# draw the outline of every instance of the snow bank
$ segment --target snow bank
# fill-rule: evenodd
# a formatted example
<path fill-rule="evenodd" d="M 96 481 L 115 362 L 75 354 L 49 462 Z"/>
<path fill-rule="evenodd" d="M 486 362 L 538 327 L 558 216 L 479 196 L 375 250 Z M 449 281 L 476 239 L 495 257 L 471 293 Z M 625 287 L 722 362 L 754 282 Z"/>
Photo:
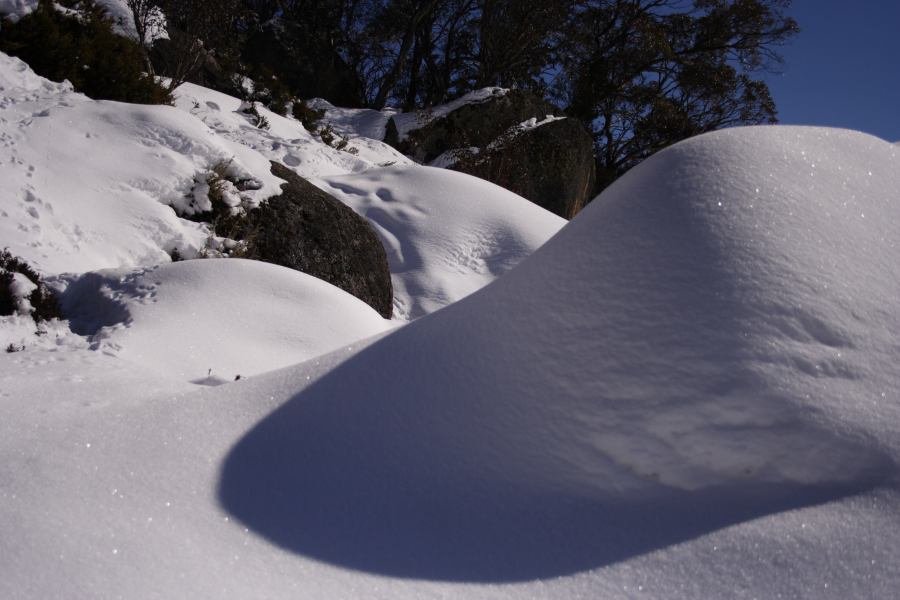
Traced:
<path fill-rule="evenodd" d="M 178 248 L 186 256 L 205 246 L 209 233 L 204 226 L 178 218 L 170 205 L 185 209 L 194 197 L 194 188 L 208 176 L 217 164 L 227 163 L 230 175 L 256 182 L 241 195 L 250 206 L 280 192 L 281 181 L 270 174 L 270 166 L 265 157 L 244 146 L 218 137 L 195 118 L 169 106 L 145 106 L 92 100 L 73 92 L 67 84 L 56 84 L 35 75 L 21 60 L 0 54 L 0 172 L 6 191 L 0 199 L 0 238 L 8 248 L 44 273 L 78 272 L 113 267 L 153 265 L 170 260 L 166 252 Z"/>
<path fill-rule="evenodd" d="M 465 174 L 428 167 L 402 167 L 398 166 L 351 175 L 324 178 L 314 183 L 347 204 L 374 225 L 387 251 L 394 289 L 394 315 L 402 320 L 414 319 L 452 303 L 486 285 L 516 265 L 553 235 L 565 224 L 565 220 L 498 186 Z"/>
<path fill-rule="evenodd" d="M 877 138 L 845 131 L 795 128 L 734 129 L 693 139 L 658 154 L 620 180 L 529 259 L 490 286 L 373 344 L 294 397 L 241 439 L 226 461 L 219 495 L 225 507 L 249 527 L 289 550 L 356 569 L 412 578 L 496 582 L 563 575 L 623 562 L 651 551 L 667 551 L 677 561 L 679 544 L 749 520 L 861 494 L 896 479 L 900 448 L 900 350 L 896 342 L 900 326 L 900 173 L 896 149 Z M 826 566 L 814 565 L 799 578 L 820 577 Z M 832 539 L 832 543 L 869 545 L 869 539 Z M 658 594 L 670 598 L 678 584 L 677 580 Z M 690 581 L 691 564 L 683 564 L 682 581 Z"/>
<path fill-rule="evenodd" d="M 248 376 L 302 362 L 390 329 L 389 323 L 362 301 L 319 279 L 280 266 L 238 259 L 182 261 L 142 270 L 103 271 L 84 275 L 69 285 L 61 302 L 75 332 L 91 336 L 92 349 L 119 357 L 169 379 L 204 384 L 232 381 L 238 376 Z"/>

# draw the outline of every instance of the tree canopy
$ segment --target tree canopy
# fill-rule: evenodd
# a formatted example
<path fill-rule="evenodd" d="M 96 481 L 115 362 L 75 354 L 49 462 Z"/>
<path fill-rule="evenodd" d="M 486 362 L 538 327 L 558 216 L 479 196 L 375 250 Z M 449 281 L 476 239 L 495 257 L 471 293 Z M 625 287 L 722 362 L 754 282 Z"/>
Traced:
<path fill-rule="evenodd" d="M 788 16 L 789 0 L 323 0 L 127 0 L 141 14 L 148 15 L 148 4 L 160 7 L 168 19 L 170 35 L 178 47 L 173 75 L 179 80 L 190 79 L 189 70 L 199 68 L 199 51 L 231 57 L 229 64 L 243 64 L 247 75 L 301 95 L 320 95 L 341 104 L 381 108 L 389 104 L 409 110 L 441 104 L 475 89 L 493 85 L 532 91 L 583 122 L 593 135 L 601 184 L 605 184 L 658 149 L 695 134 L 735 125 L 775 122 L 776 106 L 760 75 L 780 64 L 779 47 L 799 31 L 796 22 Z M 259 52 L 272 37 L 280 37 L 286 52 Z"/>

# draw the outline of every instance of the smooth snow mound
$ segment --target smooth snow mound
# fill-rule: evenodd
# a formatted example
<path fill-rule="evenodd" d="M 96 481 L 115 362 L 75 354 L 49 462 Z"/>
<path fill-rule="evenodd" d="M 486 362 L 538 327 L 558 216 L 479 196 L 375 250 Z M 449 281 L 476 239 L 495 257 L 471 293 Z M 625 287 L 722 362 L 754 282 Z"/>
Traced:
<path fill-rule="evenodd" d="M 324 281 L 299 272 L 267 263 L 237 259 L 182 261 L 140 270 L 111 270 L 85 274 L 70 284 L 61 300 L 75 332 L 90 336 L 92 348 L 159 373 L 169 379 L 212 385 L 306 361 L 390 329 L 390 324 L 363 302 Z"/>
<path fill-rule="evenodd" d="M 394 289 L 394 316 L 405 320 L 417 318 L 454 302 L 488 284 L 513 267 L 554 235 L 566 221 L 517 195 L 491 183 L 465 174 L 435 168 L 398 166 L 351 175 L 328 177 L 315 181 L 322 189 L 338 198 L 372 223 L 386 248 Z"/>
<path fill-rule="evenodd" d="M 840 130 L 762 127 L 730 130 L 698 137 L 659 153 L 621 179 L 529 259 L 490 286 L 373 344 L 298 394 L 251 431 L 235 447 L 225 465 L 220 490 L 221 503 L 247 525 L 285 548 L 344 566 L 419 579 L 502 581 L 553 576 L 611 564 L 749 519 L 860 492 L 896 477 L 900 448 L 900 345 L 900 172 L 896 148 L 871 136 Z"/>

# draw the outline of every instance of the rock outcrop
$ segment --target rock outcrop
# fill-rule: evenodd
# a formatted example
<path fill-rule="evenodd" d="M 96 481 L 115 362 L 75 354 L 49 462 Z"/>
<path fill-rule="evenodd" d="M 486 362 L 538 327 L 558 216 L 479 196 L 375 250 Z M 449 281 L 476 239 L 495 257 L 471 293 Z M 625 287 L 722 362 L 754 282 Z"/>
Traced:
<path fill-rule="evenodd" d="M 407 132 L 402 136 L 393 120 L 388 123 L 385 141 L 421 163 L 445 167 L 480 177 L 508 189 L 565 218 L 572 218 L 592 197 L 596 180 L 596 170 L 591 136 L 577 120 L 557 117 L 560 110 L 533 94 L 518 90 L 511 90 L 504 94 L 496 94 L 483 101 L 466 104 Z"/>
<path fill-rule="evenodd" d="M 246 244 L 245 258 L 257 259 L 295 269 L 329 282 L 364 301 L 386 318 L 391 318 L 393 294 L 391 279 L 386 253 L 375 231 L 367 221 L 348 207 L 283 166 L 272 162 L 272 173 L 286 181 L 281 195 L 272 198 L 240 219 L 240 236 Z"/>
<path fill-rule="evenodd" d="M 592 197 L 596 179 L 592 140 L 578 121 L 569 118 L 555 120 L 516 132 L 500 138 L 487 148 L 478 152 L 463 150 L 449 167 L 490 181 L 528 199 L 549 211 L 568 219 L 574 217 Z"/>

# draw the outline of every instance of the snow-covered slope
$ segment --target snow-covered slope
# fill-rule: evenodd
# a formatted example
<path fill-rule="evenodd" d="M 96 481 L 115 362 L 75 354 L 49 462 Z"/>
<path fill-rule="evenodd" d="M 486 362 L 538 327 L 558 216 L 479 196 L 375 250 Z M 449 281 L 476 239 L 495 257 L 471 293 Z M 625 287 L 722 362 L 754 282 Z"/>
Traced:
<path fill-rule="evenodd" d="M 35 75 L 21 60 L 0 54 L 0 172 L 5 190 L 0 199 L 0 241 L 44 273 L 77 272 L 127 266 L 149 266 L 170 260 L 166 252 L 176 248 L 188 257 L 206 244 L 209 233 L 204 226 L 178 218 L 170 205 L 187 206 L 198 181 L 204 181 L 215 165 L 226 162 L 233 177 L 256 181 L 254 188 L 241 193 L 251 205 L 280 192 L 280 180 L 271 175 L 268 160 L 245 146 L 217 136 L 198 120 L 173 107 L 145 106 L 93 100 L 74 92 L 65 84 L 55 84 Z"/>
<path fill-rule="evenodd" d="M 253 125 L 249 117 L 241 113 L 242 103 L 239 99 L 190 83 L 180 86 L 176 91 L 176 106 L 200 119 L 220 136 L 248 147 L 272 160 L 279 161 L 305 178 L 359 172 L 384 164 L 410 165 L 412 161 L 379 140 L 354 136 L 349 146 L 357 149 L 356 155 L 330 147 L 309 132 L 296 120 L 279 115 L 259 105 L 255 106 L 268 123 L 268 128 L 261 129 Z"/>
<path fill-rule="evenodd" d="M 164 383 L 101 354 L 60 353 L 42 365 L 36 352 L 0 356 L 4 417 L 0 424 L 0 593 L 3 597 L 480 598 L 616 598 L 893 597 L 900 580 L 900 499 L 897 464 L 900 459 L 900 305 L 900 173 L 897 147 L 859 133 L 807 128 L 751 128 L 706 135 L 666 150 L 627 174 L 538 251 L 496 282 L 367 346 L 200 393 L 174 396 Z"/>
<path fill-rule="evenodd" d="M 420 166 L 399 166 L 349 175 L 328 177 L 315 181 L 320 187 L 350 206 L 374 225 L 387 251 L 394 288 L 394 316 L 401 319 L 414 319 L 450 304 L 489 283 L 513 267 L 539 247 L 565 224 L 565 220 L 496 185 L 462 173 Z"/>
<path fill-rule="evenodd" d="M 504 190 L 473 178 L 413 167 L 411 161 L 378 140 L 353 138 L 356 155 L 331 148 L 306 131 L 299 122 L 259 108 L 270 128 L 258 129 L 235 98 L 188 83 L 177 90 L 176 108 L 93 101 L 63 85 L 39 78 L 19 59 L 0 55 L 0 170 L 5 192 L 0 198 L 0 241 L 44 274 L 76 273 L 109 268 L 151 267 L 168 261 L 173 249 L 189 258 L 212 244 L 207 226 L 177 217 L 173 207 L 186 214 L 207 204 L 205 180 L 224 165 L 231 179 L 246 181 L 240 194 L 244 206 L 251 207 L 280 192 L 280 180 L 271 175 L 269 161 L 278 161 L 344 200 L 373 222 L 391 252 L 400 317 L 409 318 L 430 312 L 492 281 L 554 234 L 563 222 Z"/>

